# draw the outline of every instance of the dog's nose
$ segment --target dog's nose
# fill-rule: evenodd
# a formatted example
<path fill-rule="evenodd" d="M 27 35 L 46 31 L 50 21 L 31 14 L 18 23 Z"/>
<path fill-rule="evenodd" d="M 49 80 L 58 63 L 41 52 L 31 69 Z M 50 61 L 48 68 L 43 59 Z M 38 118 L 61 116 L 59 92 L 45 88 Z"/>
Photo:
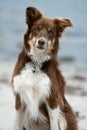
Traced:
<path fill-rule="evenodd" d="M 43 39 L 39 39 L 38 42 L 39 45 L 42 46 L 45 44 L 46 40 L 42 38 Z"/>

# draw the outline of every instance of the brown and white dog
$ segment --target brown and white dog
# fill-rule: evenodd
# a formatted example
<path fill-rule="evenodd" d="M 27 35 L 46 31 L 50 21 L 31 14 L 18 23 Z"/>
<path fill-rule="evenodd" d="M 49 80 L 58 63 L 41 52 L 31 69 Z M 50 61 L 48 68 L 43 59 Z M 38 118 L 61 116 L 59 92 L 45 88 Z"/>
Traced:
<path fill-rule="evenodd" d="M 51 19 L 46 17 L 42 15 L 42 13 L 35 8 L 33 7 L 28 7 L 26 10 L 26 22 L 28 26 L 27 32 L 24 36 L 24 43 L 23 48 L 19 56 L 14 70 L 12 79 L 13 89 L 16 98 L 15 101 L 16 113 L 16 117 L 15 130 L 20 130 L 24 129 L 31 130 L 77 130 L 77 124 L 76 119 L 74 113 L 72 109 L 68 103 L 64 95 L 65 91 L 65 82 L 63 77 L 58 67 L 58 61 L 57 54 L 59 47 L 59 39 L 61 36 L 63 32 L 66 27 L 71 27 L 72 25 L 71 21 L 69 19 L 61 18 L 57 18 Z M 24 123 L 25 121 L 26 125 Z"/>

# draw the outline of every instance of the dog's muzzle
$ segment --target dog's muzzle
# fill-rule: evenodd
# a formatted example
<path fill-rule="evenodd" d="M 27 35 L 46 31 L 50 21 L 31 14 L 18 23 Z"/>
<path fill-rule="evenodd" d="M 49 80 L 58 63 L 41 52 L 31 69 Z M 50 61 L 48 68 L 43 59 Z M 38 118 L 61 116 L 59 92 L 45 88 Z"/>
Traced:
<path fill-rule="evenodd" d="M 40 37 L 37 41 L 37 48 L 40 49 L 45 49 L 46 47 L 46 40 L 43 36 L 41 39 Z"/>

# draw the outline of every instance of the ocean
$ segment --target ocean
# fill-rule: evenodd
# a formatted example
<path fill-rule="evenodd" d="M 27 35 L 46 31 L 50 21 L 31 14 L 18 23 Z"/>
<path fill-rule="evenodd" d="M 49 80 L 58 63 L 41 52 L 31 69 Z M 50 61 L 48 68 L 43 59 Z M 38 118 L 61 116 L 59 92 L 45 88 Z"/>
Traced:
<path fill-rule="evenodd" d="M 87 0 L 43 0 L 13 0 L 15 1 L 9 0 L 0 0 L 0 62 L 4 62 L 8 61 L 11 62 L 16 61 L 18 53 L 19 53 L 23 43 L 23 38 L 25 31 L 26 33 L 27 26 L 25 23 L 25 11 L 26 7 L 30 6 L 34 6 L 36 7 L 48 17 L 54 18 L 57 17 L 61 17 L 70 18 L 74 26 L 70 28 L 67 28 L 64 33 L 62 38 L 60 38 L 60 48 L 59 55 L 61 62 L 61 63 L 69 65 L 76 67 L 82 68 L 86 70 L 87 70 Z"/>

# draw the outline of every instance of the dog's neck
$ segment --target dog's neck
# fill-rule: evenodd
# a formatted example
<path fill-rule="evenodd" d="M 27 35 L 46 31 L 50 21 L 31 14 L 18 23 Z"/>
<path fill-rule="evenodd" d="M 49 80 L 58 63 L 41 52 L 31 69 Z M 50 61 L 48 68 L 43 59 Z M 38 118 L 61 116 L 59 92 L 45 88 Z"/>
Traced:
<path fill-rule="evenodd" d="M 44 63 L 50 60 L 52 58 L 50 56 L 43 52 L 44 53 L 41 53 L 36 50 L 31 50 L 28 54 L 28 55 L 31 59 L 31 60 L 33 63 L 35 67 L 34 68 L 36 67 L 37 68 L 41 69 Z"/>

